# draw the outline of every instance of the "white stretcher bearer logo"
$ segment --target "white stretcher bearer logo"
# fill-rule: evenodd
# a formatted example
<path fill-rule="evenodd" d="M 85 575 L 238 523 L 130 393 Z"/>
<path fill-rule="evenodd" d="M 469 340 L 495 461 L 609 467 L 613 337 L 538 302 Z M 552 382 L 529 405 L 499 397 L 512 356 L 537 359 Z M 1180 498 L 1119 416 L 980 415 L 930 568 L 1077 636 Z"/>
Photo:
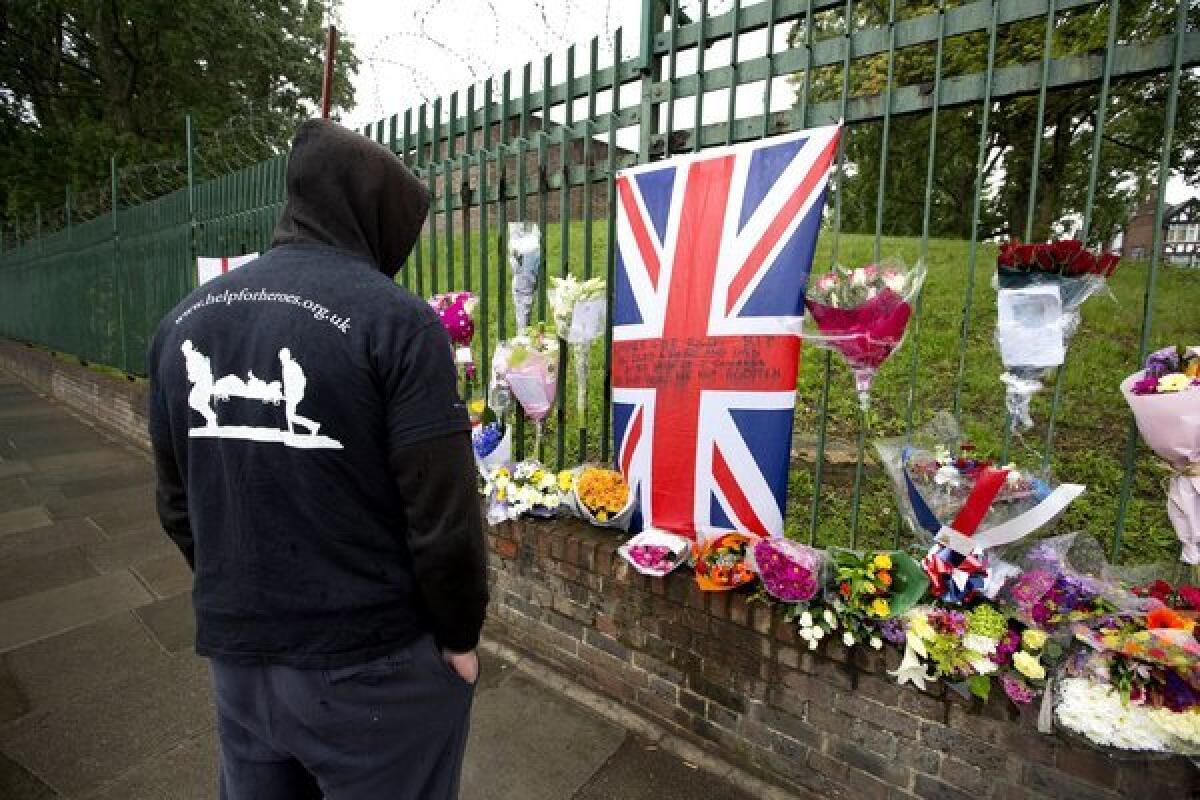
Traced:
<path fill-rule="evenodd" d="M 328 436 L 319 435 L 320 423 L 298 413 L 298 408 L 304 397 L 307 385 L 305 373 L 288 348 L 280 349 L 281 380 L 264 381 L 248 370 L 246 380 L 233 373 L 214 380 L 210 357 L 198 351 L 190 339 L 183 342 L 181 349 L 184 358 L 188 381 L 193 385 L 188 397 L 189 407 L 204 418 L 205 425 L 188 430 L 191 438 L 218 438 L 279 443 L 289 447 L 304 449 L 342 449 L 342 443 Z M 278 428 L 219 424 L 216 405 L 230 401 L 234 396 L 278 407 L 282 405 L 282 426 Z"/>

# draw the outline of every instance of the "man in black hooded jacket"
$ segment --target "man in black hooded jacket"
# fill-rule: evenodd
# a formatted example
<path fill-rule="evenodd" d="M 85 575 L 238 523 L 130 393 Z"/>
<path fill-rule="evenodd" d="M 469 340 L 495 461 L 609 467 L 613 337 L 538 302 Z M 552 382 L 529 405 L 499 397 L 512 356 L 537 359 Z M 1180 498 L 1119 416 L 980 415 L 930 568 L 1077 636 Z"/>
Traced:
<path fill-rule="evenodd" d="M 211 660 L 221 748 L 221 797 L 230 800 L 409 798 L 423 800 L 456 797 L 478 660 L 474 655 L 487 604 L 486 563 L 466 411 L 459 397 L 449 339 L 429 306 L 393 282 L 428 213 L 429 193 L 390 151 L 325 120 L 301 124 L 287 168 L 287 199 L 269 251 L 260 258 L 197 289 L 163 319 L 150 347 L 150 425 L 158 476 L 157 502 L 163 526 L 193 568 L 197 652 Z"/>

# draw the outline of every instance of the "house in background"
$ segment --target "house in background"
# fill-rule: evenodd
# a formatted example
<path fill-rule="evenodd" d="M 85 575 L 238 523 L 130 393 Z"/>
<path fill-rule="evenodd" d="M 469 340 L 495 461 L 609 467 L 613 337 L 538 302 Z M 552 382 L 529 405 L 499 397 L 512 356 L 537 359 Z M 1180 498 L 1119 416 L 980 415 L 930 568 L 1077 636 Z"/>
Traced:
<path fill-rule="evenodd" d="M 1163 215 L 1162 252 L 1164 262 L 1185 266 L 1200 267 L 1200 197 L 1193 197 L 1183 202 L 1165 207 Z M 1153 241 L 1156 189 L 1152 188 L 1147 197 L 1138 207 L 1125 229 L 1121 246 L 1121 253 L 1124 258 L 1135 260 L 1150 258 Z"/>

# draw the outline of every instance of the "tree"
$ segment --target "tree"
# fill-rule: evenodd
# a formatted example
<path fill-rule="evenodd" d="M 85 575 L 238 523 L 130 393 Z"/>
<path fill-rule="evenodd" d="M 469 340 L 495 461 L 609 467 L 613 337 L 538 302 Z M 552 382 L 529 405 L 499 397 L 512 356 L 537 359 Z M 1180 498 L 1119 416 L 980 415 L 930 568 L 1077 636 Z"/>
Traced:
<path fill-rule="evenodd" d="M 184 119 L 190 113 L 196 131 L 221 128 L 233 117 L 254 118 L 254 131 L 238 148 L 248 156 L 262 158 L 285 147 L 295 123 L 312 114 L 320 93 L 324 45 L 324 27 L 337 11 L 339 0 L 0 0 L 0 210 L 11 216 L 28 215 L 36 204 L 57 208 L 64 202 L 64 186 L 91 187 L 106 183 L 110 156 L 125 165 L 185 159 Z M 332 106 L 343 109 L 354 100 L 349 75 L 358 69 L 351 42 L 343 38 L 339 47 Z"/>
<path fill-rule="evenodd" d="M 1051 91 L 1047 94 L 1043 130 L 1037 131 L 1038 96 L 1007 98 L 992 108 L 984 151 L 984 194 L 978 236 L 1026 238 L 1041 241 L 1075 226 L 1085 209 L 1098 101 L 1098 86 L 1075 89 Z M 1089 237 L 1093 242 L 1111 241 L 1157 174 L 1169 75 L 1159 75 L 1112 83 Z M 938 116 L 938 142 L 933 179 L 932 236 L 969 237 L 979 151 L 981 103 L 941 111 Z M 888 234 L 915 235 L 921 233 L 931 119 L 930 113 L 891 119 L 883 210 L 883 230 Z M 845 230 L 874 231 L 882 160 L 882 123 L 875 122 L 850 129 L 845 158 L 853 170 L 841 202 Z M 1102 52 L 1106 43 L 1109 9 L 1101 4 L 1056 15 L 1052 57 L 1061 58 Z M 1120 42 L 1147 42 L 1174 32 L 1175 6 L 1151 0 L 1121 2 L 1118 31 Z M 1043 17 L 1004 26 L 997 34 L 995 67 L 1041 63 L 1045 30 Z M 1180 102 L 1171 161 L 1191 184 L 1200 186 L 1200 104 Z M 975 33 L 946 40 L 943 57 L 943 78 L 985 72 L 988 36 Z M 926 44 L 896 52 L 892 87 L 931 85 L 935 71 L 935 47 Z M 851 61 L 850 96 L 874 96 L 887 89 L 887 57 L 883 55 Z M 811 102 L 839 99 L 842 81 L 841 64 L 813 70 Z M 887 25 L 887 3 L 865 2 L 854 5 L 854 29 Z M 818 39 L 844 32 L 844 15 L 839 12 L 815 19 L 814 36 Z M 937 14 L 936 2 L 904 3 L 904 17 Z M 1183 72 L 1180 99 L 1198 96 L 1200 80 L 1190 71 Z M 1032 175 L 1034 143 L 1039 134 L 1042 138 L 1037 175 Z M 794 27 L 793 45 L 802 42 L 803 26 Z M 1032 219 L 1029 214 L 1030 187 L 1036 187 Z"/>

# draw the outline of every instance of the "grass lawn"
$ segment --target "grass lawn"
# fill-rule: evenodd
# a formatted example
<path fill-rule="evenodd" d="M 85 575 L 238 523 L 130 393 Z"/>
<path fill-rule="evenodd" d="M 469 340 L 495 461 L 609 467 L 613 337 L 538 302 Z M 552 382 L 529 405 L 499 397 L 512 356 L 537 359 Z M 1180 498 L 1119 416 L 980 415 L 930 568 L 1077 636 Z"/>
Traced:
<path fill-rule="evenodd" d="M 1087 530 L 1112 547 L 1130 416 L 1117 385 L 1135 369 L 1148 264 L 1123 263 L 1111 283 L 1113 297 L 1097 296 L 1084 305 L 1082 325 L 1070 344 L 1050 466 L 1058 480 L 1086 483 L 1089 491 L 1060 520 L 1057 531 Z M 962 241 L 931 240 L 919 329 L 883 368 L 876 382 L 858 531 L 859 544 L 890 544 L 899 531 L 892 495 L 884 474 L 871 461 L 870 438 L 904 434 L 912 355 L 919 356 L 913 415 L 914 425 L 925 424 L 938 410 L 953 408 L 959 368 L 960 333 L 968 276 L 968 244 Z M 829 376 L 828 446 L 816 531 L 810 530 L 814 477 L 810 443 L 818 437 L 820 393 L 825 379 L 825 352 L 806 347 L 797 388 L 796 440 L 800 444 L 791 474 L 786 527 L 789 535 L 823 545 L 849 543 L 855 447 L 860 428 L 851 375 L 835 356 Z M 995 294 L 991 286 L 996 248 L 982 244 L 978 250 L 961 393 L 962 422 L 965 432 L 986 456 L 998 457 L 1003 443 L 1004 411 L 999 355 L 993 343 Z M 1178 545 L 1165 512 L 1162 469 L 1148 451 L 1139 445 L 1133 490 L 1128 510 L 1120 560 L 1135 563 L 1177 559 Z M 1200 306 L 1200 271 L 1162 267 L 1152 305 L 1151 348 L 1196 341 Z M 564 426 L 559 430 L 557 409 L 547 423 L 543 457 L 551 465 L 570 465 L 579 461 L 579 423 L 574 410 L 575 384 L 568 368 Z M 1035 429 L 1011 443 L 1011 458 L 1028 467 L 1042 462 L 1054 380 L 1034 400 Z M 506 272 L 497 273 L 494 228 L 488 259 L 487 336 L 489 348 L 497 342 L 498 301 L 504 301 L 505 334 L 512 335 L 513 318 Z M 592 349 L 589 384 L 587 458 L 599 460 L 605 359 L 602 345 Z M 839 261 L 856 265 L 871 261 L 873 240 L 869 235 L 842 234 L 838 243 Z M 566 268 L 579 276 L 584 272 L 585 242 L 581 220 L 568 223 Z M 546 232 L 546 268 L 554 276 L 563 270 L 563 230 L 553 223 Z M 591 249 L 593 273 L 605 274 L 607 225 L 600 219 L 594 225 Z M 881 253 L 914 261 L 920 251 L 917 238 L 884 238 Z M 471 287 L 476 293 L 482 290 L 478 231 L 470 238 Z M 454 286 L 464 286 L 464 236 L 454 236 Z M 827 230 L 818 241 L 817 272 L 830 262 L 834 236 Z M 445 235 L 437 236 L 440 290 L 446 287 Z M 423 290 L 430 294 L 429 237 L 425 237 Z M 482 332 L 476 335 L 477 355 L 483 342 Z"/>

